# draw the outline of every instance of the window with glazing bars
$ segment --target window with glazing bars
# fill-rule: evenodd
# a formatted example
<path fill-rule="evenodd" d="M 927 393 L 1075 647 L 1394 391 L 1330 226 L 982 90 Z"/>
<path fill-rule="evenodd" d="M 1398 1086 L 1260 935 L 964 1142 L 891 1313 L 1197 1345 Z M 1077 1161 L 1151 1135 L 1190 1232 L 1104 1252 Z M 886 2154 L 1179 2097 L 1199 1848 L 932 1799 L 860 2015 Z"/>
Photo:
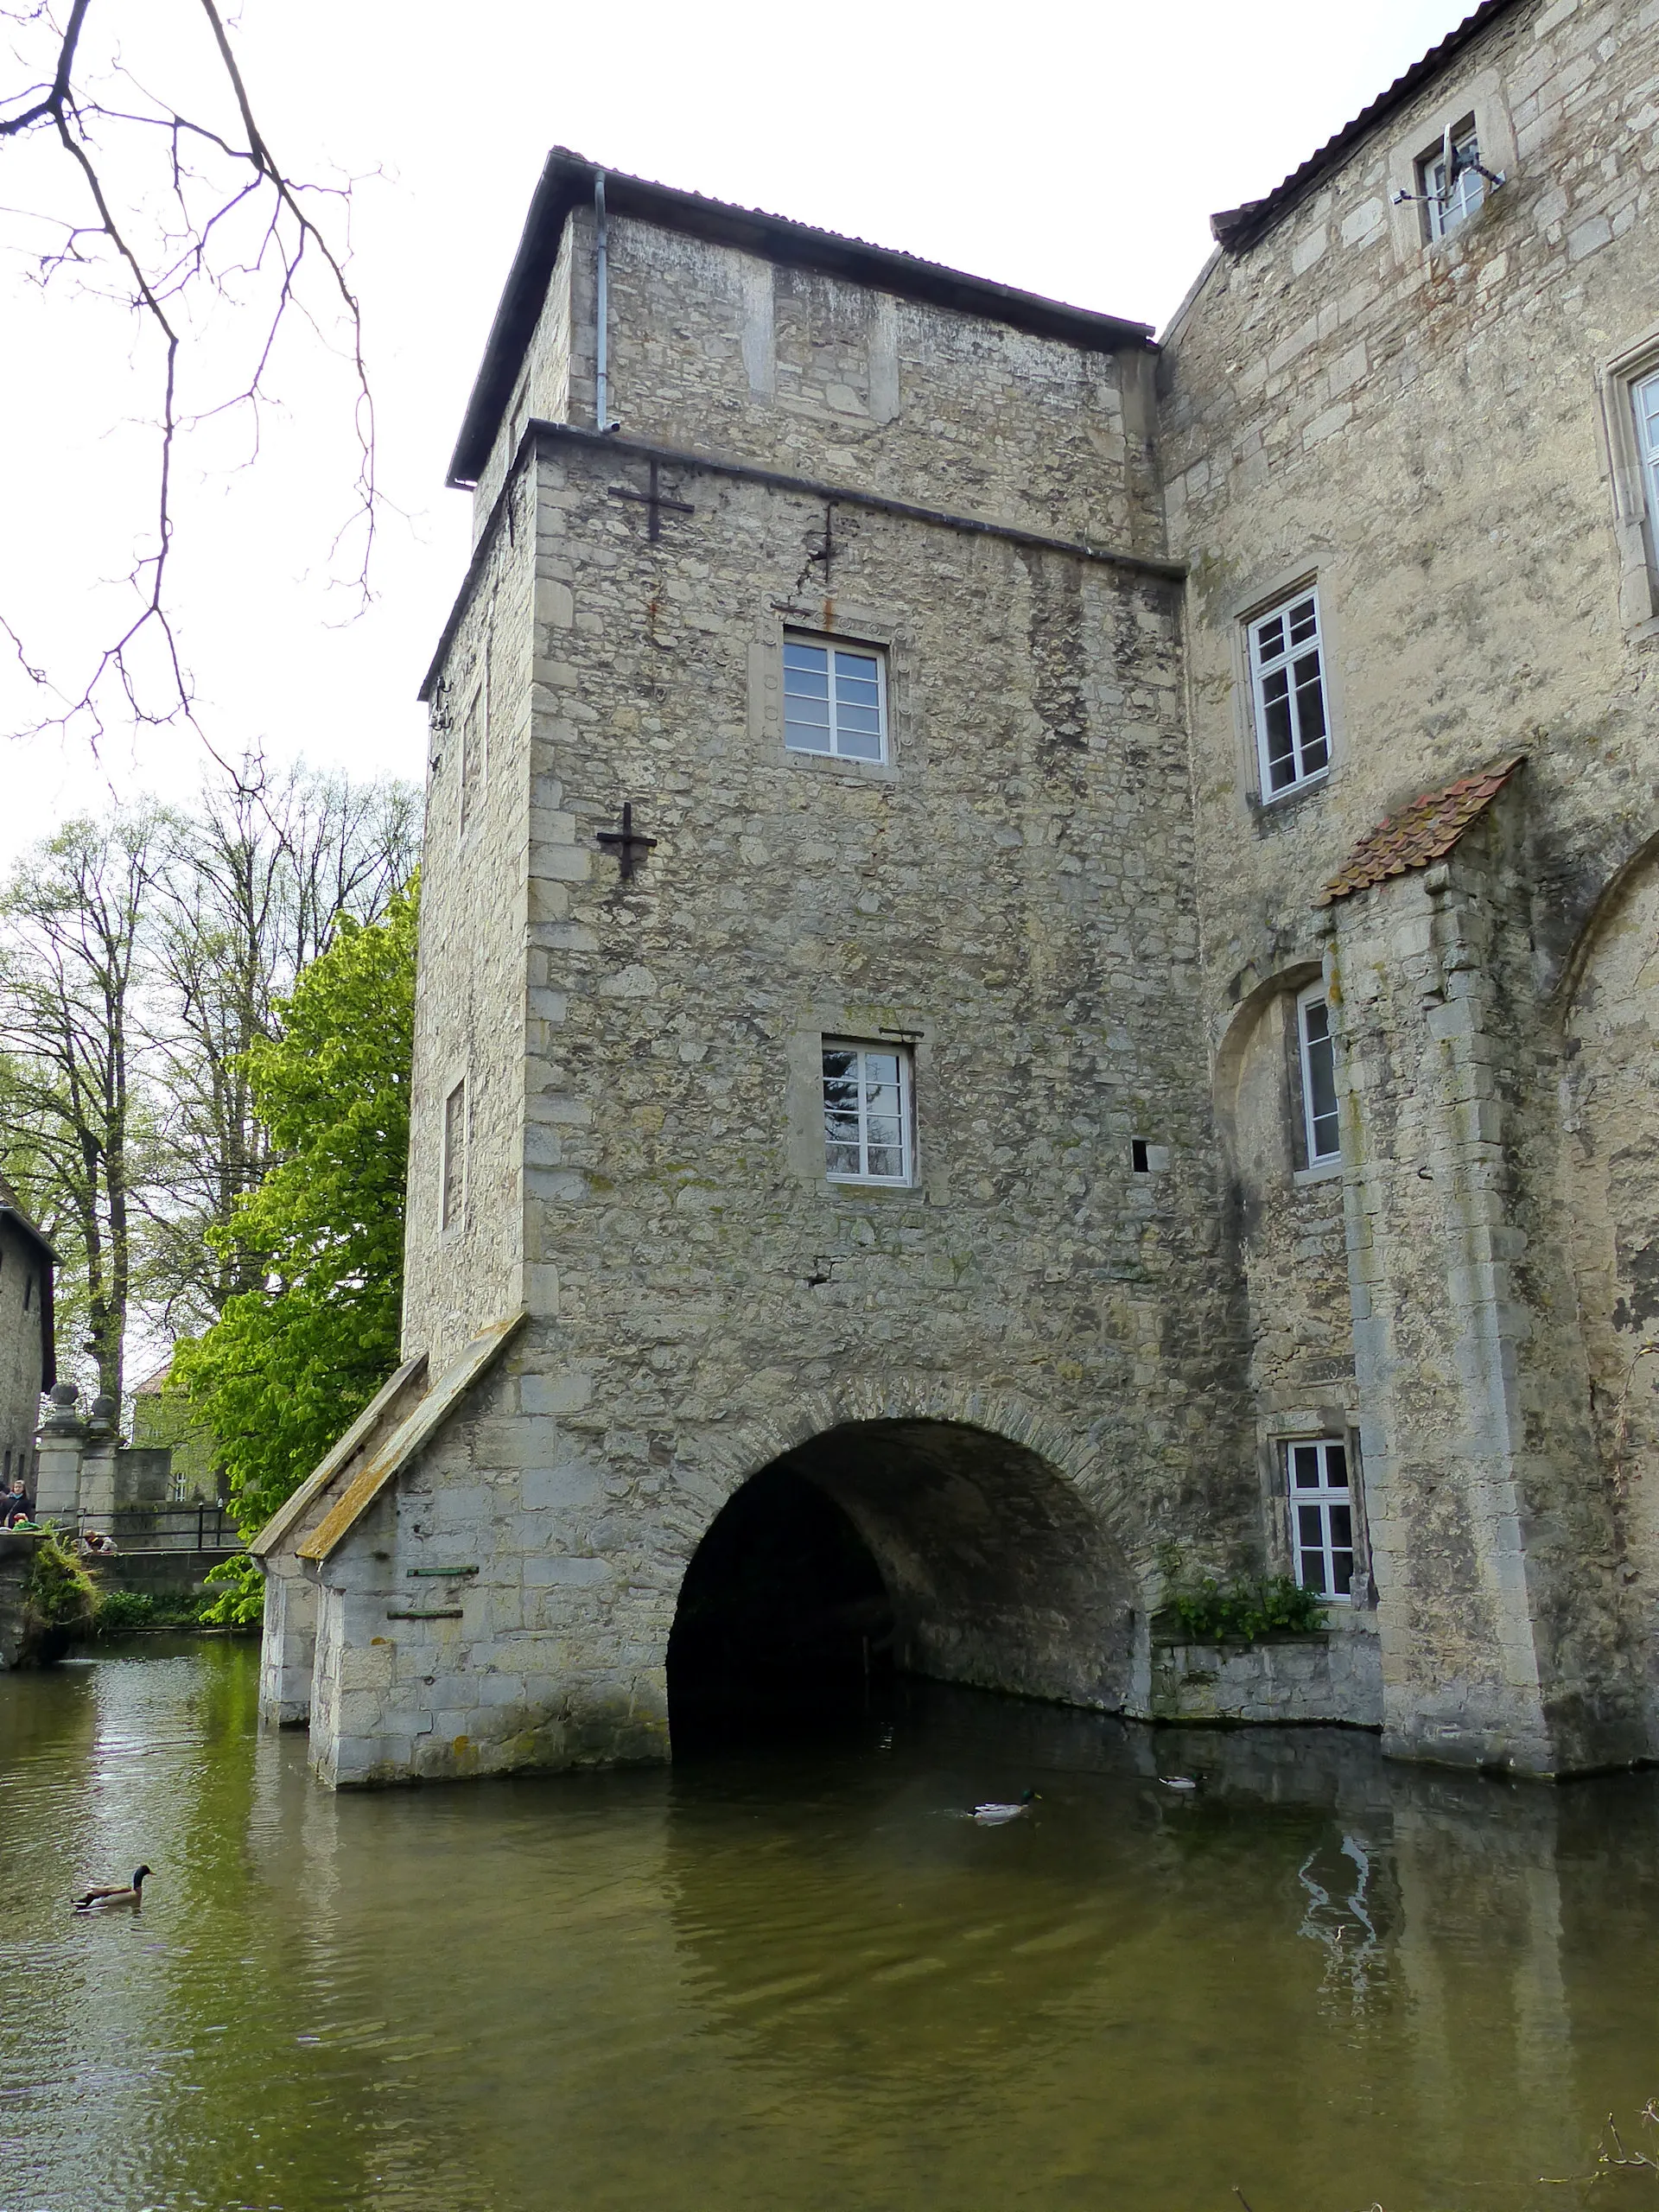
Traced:
<path fill-rule="evenodd" d="M 883 655 L 871 650 L 789 635 L 784 644 L 785 739 L 788 749 L 875 762 L 884 762 L 887 757 L 886 671 Z"/>
<path fill-rule="evenodd" d="M 1301 1100 L 1306 1165 L 1312 1166 L 1339 1158 L 1341 1150 L 1335 1061 L 1336 1044 L 1331 1029 L 1329 1005 L 1321 984 L 1300 995 L 1297 1007 Z"/>
<path fill-rule="evenodd" d="M 1475 165 L 1480 159 L 1475 118 L 1471 113 L 1452 127 L 1439 149 L 1424 156 L 1418 165 L 1419 187 L 1425 207 L 1429 238 L 1442 238 L 1467 219 L 1483 202 L 1488 190 L 1487 179 Z"/>
<path fill-rule="evenodd" d="M 826 1172 L 832 1180 L 907 1185 L 912 1179 L 912 1154 L 910 1054 L 905 1048 L 874 1047 L 827 1039 L 822 1049 Z"/>
<path fill-rule="evenodd" d="M 1355 1564 L 1352 1507 L 1346 1447 L 1342 1441 L 1320 1440 L 1287 1445 L 1287 1466 L 1291 1509 L 1293 1554 L 1296 1582 L 1301 1586 L 1339 1603 L 1349 1600 Z"/>
<path fill-rule="evenodd" d="M 1643 377 L 1630 387 L 1638 455 L 1640 461 L 1652 549 L 1656 558 L 1659 558 L 1659 372 Z"/>
<path fill-rule="evenodd" d="M 1329 766 L 1329 733 L 1317 593 L 1309 589 L 1249 624 L 1249 653 L 1263 799 L 1271 799 L 1322 776 Z"/>

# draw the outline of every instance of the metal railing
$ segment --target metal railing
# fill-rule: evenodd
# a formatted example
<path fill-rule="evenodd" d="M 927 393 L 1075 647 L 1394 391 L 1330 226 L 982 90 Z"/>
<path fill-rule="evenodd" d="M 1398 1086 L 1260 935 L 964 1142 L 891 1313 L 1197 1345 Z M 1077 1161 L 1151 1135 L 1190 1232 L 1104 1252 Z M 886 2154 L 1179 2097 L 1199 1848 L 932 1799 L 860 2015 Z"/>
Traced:
<path fill-rule="evenodd" d="M 185 1550 L 236 1550 L 243 1541 L 226 1508 L 203 1501 L 129 1507 L 102 1513 L 82 1510 L 77 1519 L 81 1532 L 95 1530 L 110 1537 L 119 1551 L 170 1549 Z"/>

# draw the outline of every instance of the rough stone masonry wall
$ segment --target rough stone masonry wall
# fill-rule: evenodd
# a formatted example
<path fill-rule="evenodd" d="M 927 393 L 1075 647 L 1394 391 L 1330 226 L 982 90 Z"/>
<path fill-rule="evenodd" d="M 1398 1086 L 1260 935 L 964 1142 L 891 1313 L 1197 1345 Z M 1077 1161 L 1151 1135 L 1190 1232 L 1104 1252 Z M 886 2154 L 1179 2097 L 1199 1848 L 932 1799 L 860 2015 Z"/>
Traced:
<path fill-rule="evenodd" d="M 0 1220 L 0 1474 L 18 1469 L 21 1457 L 29 1463 L 29 1488 L 33 1492 L 33 1444 L 39 1421 L 42 1370 L 41 1277 L 46 1263 L 36 1245 L 7 1221 Z"/>
<path fill-rule="evenodd" d="M 533 502 L 523 481 L 499 510 L 490 541 L 480 550 L 464 609 L 433 696 L 431 749 L 422 874 L 404 1316 L 405 1351 L 427 1351 L 435 1374 L 476 1330 L 514 1310 L 523 1300 L 524 1054 L 526 1025 L 541 1013 L 528 975 L 530 781 L 530 651 L 532 623 Z M 464 1080 L 467 1101 L 464 1188 L 459 1220 L 444 1229 L 441 1194 L 446 1099 Z"/>
<path fill-rule="evenodd" d="M 1134 346 L 1119 353 L 1090 350 L 741 252 L 639 220 L 613 218 L 609 224 L 608 413 L 625 435 L 738 456 L 785 471 L 1109 546 L 1160 552 L 1163 522 L 1150 445 L 1151 356 Z M 525 368 L 474 499 L 481 526 L 529 414 L 594 425 L 593 217 L 584 208 L 570 217 Z"/>
<path fill-rule="evenodd" d="M 1173 550 L 1192 563 L 1191 685 L 1208 995 L 1218 1021 L 1234 991 L 1316 950 L 1306 919 L 1314 893 L 1359 836 L 1397 802 L 1507 750 L 1529 751 L 1528 790 L 1538 830 L 1540 944 L 1558 964 L 1614 865 L 1649 832 L 1653 658 L 1650 634 L 1626 626 L 1614 483 L 1603 408 L 1604 369 L 1659 325 L 1659 232 L 1649 206 L 1659 153 L 1651 123 L 1659 67 L 1659 7 L 1555 3 L 1508 14 L 1248 253 L 1219 256 L 1167 342 L 1160 437 Z M 1317 576 L 1335 696 L 1336 749 L 1332 776 L 1306 798 L 1260 807 L 1238 619 L 1306 576 Z M 1471 220 L 1433 248 L 1420 242 L 1418 208 L 1390 208 L 1389 195 L 1414 156 L 1474 105 L 1507 181 Z"/>
<path fill-rule="evenodd" d="M 1175 594 L 1162 579 L 867 512 L 839 516 L 829 598 L 804 595 L 824 517 L 817 499 L 688 470 L 658 544 L 613 486 L 644 487 L 641 463 L 547 435 L 540 448 L 528 901 L 524 1286 L 532 1320 L 489 1383 L 325 1569 L 313 1732 L 334 1780 L 661 1753 L 667 1640 L 683 1567 L 725 1495 L 774 1455 L 844 1420 L 941 1417 L 1008 1438 L 1087 1501 L 1126 1629 L 1159 1538 L 1180 1531 L 1214 1564 L 1259 1557 L 1261 1530 L 1231 1284 L 1218 1252 L 1216 1150 L 1198 1009 Z M 878 1040 L 885 1029 L 914 1039 L 918 1168 L 913 1189 L 835 1186 L 824 1177 L 818 1058 L 824 1034 Z M 879 642 L 888 652 L 893 762 L 879 769 L 790 754 L 782 746 L 780 643 L 788 619 Z M 657 847 L 630 883 L 594 842 L 628 797 Z M 450 1605 L 404 1619 L 415 1564 L 435 1560 L 474 1568 Z M 1160 1172 L 1133 1172 L 1132 1136 L 1154 1146 Z M 996 1484 L 977 1543 L 997 1545 Z M 1030 1649 L 1058 1632 L 1033 1616 Z"/>
<path fill-rule="evenodd" d="M 1218 256 L 1168 343 L 1162 441 L 1173 549 L 1191 562 L 1190 685 L 1206 1000 L 1225 1057 L 1232 1025 L 1276 983 L 1291 989 L 1322 955 L 1312 900 L 1363 832 L 1408 798 L 1509 752 L 1526 751 L 1519 930 L 1530 946 L 1502 982 L 1514 1105 L 1503 1121 L 1504 1236 L 1533 1347 L 1522 1426 L 1521 1534 L 1532 1555 L 1556 1552 L 1576 1514 L 1586 1437 L 1582 1374 L 1548 1376 L 1542 1343 L 1558 1327 L 1577 1345 L 1559 1096 L 1562 981 L 1576 940 L 1609 880 L 1652 833 L 1654 628 L 1651 581 L 1632 574 L 1631 482 L 1617 372 L 1659 329 L 1659 259 L 1650 209 L 1659 10 L 1568 1 L 1509 12 L 1249 251 Z M 1309 579 L 1318 583 L 1335 729 L 1332 774 L 1303 796 L 1262 807 L 1244 671 L 1242 619 Z M 1508 178 L 1472 219 L 1433 246 L 1423 243 L 1419 207 L 1391 204 L 1420 156 L 1472 108 L 1487 162 Z M 1541 1649 L 1577 1655 L 1547 1691 L 1596 1703 L 1614 1580 L 1607 1539 L 1574 1525 L 1583 1573 L 1567 1614 L 1534 1623 Z M 1434 1309 L 1440 1245 L 1431 1234 L 1399 1295 Z M 1283 1249 L 1299 1197 L 1283 1186 Z"/>

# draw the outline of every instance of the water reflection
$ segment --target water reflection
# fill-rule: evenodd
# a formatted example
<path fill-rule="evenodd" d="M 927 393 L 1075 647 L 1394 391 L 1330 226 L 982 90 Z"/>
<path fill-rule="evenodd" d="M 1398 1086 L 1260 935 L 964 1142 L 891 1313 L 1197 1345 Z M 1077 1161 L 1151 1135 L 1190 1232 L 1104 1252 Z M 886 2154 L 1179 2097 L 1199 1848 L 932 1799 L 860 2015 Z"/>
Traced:
<path fill-rule="evenodd" d="M 732 1753 L 660 1771 L 335 1798 L 308 1783 L 301 1741 L 252 1732 L 253 1653 L 240 1646 L 147 1644 L 137 1653 L 0 1683 L 0 1840 L 9 1909 L 0 1954 L 0 2202 L 40 2212 L 109 2206 L 385 2207 L 436 2212 L 780 2205 L 798 2212 L 909 2212 L 909 2207 L 1226 2207 L 1237 2183 L 1257 2209 L 1571 2205 L 1583 2194 L 1535 2177 L 1586 2172 L 1604 2113 L 1634 2113 L 1659 2084 L 1659 2025 L 1649 1956 L 1659 1890 L 1656 1778 L 1631 1776 L 1552 1791 L 1385 1765 L 1370 1738 L 1323 1732 L 1160 1737 L 1090 1716 L 910 1685 L 886 1724 L 808 1751 Z M 158 1870 L 143 1915 L 87 1924 L 66 1911 L 79 1881 L 124 1872 L 143 1857 Z M 1035 1818 L 987 1831 L 962 1811 L 1035 1783 Z M 1203 1785 L 1177 1795 L 1157 1778 L 1179 1769 Z"/>

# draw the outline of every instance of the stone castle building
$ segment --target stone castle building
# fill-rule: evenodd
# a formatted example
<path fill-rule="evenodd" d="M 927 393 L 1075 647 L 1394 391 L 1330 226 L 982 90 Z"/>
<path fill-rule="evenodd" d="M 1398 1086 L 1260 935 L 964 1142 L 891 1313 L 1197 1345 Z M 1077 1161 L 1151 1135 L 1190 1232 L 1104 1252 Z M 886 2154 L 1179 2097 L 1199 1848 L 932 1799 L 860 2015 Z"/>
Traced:
<path fill-rule="evenodd" d="M 35 1437 L 40 1421 L 41 1395 L 56 1381 L 54 1316 L 54 1254 L 5 1178 L 0 1175 L 0 1489 L 10 1489 L 16 1478 L 33 1501 L 38 1469 Z"/>
<path fill-rule="evenodd" d="M 435 660 L 403 1369 L 264 1534 L 267 1714 L 309 1723 L 319 1773 L 336 1783 L 665 1757 L 693 1656 L 737 1649 L 758 1581 L 803 1620 L 858 1622 L 861 1662 L 1154 1717 L 1322 1718 L 1379 1726 L 1395 1752 L 1551 1776 L 1659 1755 L 1659 1157 L 1652 1071 L 1659 1003 L 1659 6 L 1627 0 L 1492 0 L 1265 199 L 1214 219 L 1217 250 L 1161 341 L 1143 327 L 554 154 L 539 185 L 452 464 L 475 500 L 475 553 Z M 1291 1574 L 1331 1599 L 1322 1635 L 1199 1653 L 1157 1618 L 1179 1554 L 1187 1573 Z M 798 1555 L 826 1515 L 843 1534 L 842 1579 Z"/>

